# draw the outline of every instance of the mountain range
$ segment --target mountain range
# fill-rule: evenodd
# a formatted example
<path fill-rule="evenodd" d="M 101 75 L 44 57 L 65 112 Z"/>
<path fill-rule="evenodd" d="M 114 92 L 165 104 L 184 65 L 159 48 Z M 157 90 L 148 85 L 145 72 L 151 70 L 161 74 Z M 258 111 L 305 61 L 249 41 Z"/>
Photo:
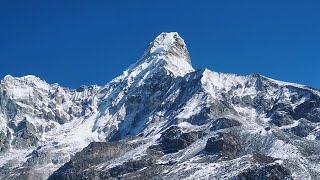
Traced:
<path fill-rule="evenodd" d="M 31 75 L 20 77 L 5 76 L 1 81 L 0 90 L 0 179 L 47 179 L 51 180 L 92 179 L 209 179 L 252 180 L 278 179 L 315 180 L 320 176 L 320 91 L 303 85 L 274 80 L 258 74 L 242 75 L 219 73 L 207 69 L 201 70 L 194 69 L 184 40 L 176 32 L 160 33 L 149 46 L 140 59 L 120 75 L 104 86 L 82 86 L 76 89 L 71 89 L 54 84 L 49 84 L 37 77 Z"/>

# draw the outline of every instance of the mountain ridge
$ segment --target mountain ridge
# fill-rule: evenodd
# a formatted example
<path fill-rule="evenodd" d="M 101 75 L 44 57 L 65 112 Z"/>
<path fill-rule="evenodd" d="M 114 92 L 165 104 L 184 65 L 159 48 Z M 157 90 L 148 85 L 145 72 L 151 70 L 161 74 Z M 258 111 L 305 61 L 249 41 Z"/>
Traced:
<path fill-rule="evenodd" d="M 214 179 L 250 178 L 265 177 L 272 177 L 280 179 L 315 179 L 320 171 L 315 167 L 319 162 L 312 157 L 318 155 L 320 134 L 320 92 L 301 85 L 274 80 L 257 74 L 243 76 L 214 72 L 208 69 L 194 70 L 184 41 L 176 32 L 160 34 L 149 46 L 142 57 L 119 76 L 103 86 L 82 86 L 76 89 L 63 88 L 56 84 L 51 85 L 34 76 L 15 78 L 7 75 L 0 83 L 0 123 L 1 127 L 0 140 L 0 178 L 9 179 L 48 179 L 108 179 L 130 179 L 134 178 L 147 179 L 177 179 L 181 178 Z M 244 164 L 240 168 L 237 163 Z"/>

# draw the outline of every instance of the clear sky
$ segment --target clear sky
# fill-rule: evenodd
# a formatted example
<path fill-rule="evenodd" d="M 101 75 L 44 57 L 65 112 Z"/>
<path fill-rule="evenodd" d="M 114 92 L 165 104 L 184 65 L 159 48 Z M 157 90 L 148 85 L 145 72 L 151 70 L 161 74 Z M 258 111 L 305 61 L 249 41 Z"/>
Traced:
<path fill-rule="evenodd" d="M 187 44 L 194 68 L 207 68 L 215 71 L 242 74 L 258 73 L 275 79 L 309 85 L 316 88 L 320 88 L 319 68 L 320 64 L 320 1 L 283 0 L 253 1 L 179 0 L 139 0 L 63 1 L 58 0 L 52 1 L 40 0 L 20 1 L 12 0 L 8 1 L 0 0 L 0 74 L 1 78 L 7 74 L 18 76 L 32 74 L 40 77 L 50 83 L 57 82 L 62 85 L 75 88 L 83 84 L 87 85 L 94 84 L 103 85 L 120 74 L 131 64 L 138 60 L 149 43 L 161 32 L 177 31 Z"/>

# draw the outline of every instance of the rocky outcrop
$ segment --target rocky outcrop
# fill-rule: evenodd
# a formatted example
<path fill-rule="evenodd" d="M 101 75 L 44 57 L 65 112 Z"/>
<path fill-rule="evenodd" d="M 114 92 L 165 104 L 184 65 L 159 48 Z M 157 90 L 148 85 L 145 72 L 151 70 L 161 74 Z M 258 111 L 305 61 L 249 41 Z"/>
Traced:
<path fill-rule="evenodd" d="M 239 121 L 232 119 L 224 118 L 221 118 L 214 120 L 212 123 L 210 130 L 212 131 L 216 131 L 216 130 L 228 128 L 236 126 L 241 126 L 241 123 Z"/>
<path fill-rule="evenodd" d="M 105 162 L 110 161 L 116 158 L 137 147 L 142 144 L 138 143 L 128 144 L 124 142 L 113 142 L 109 143 L 97 142 L 92 142 L 91 144 L 73 157 L 72 157 L 70 161 L 56 171 L 49 179 L 83 179 L 85 174 L 85 170 L 95 165 Z"/>
<path fill-rule="evenodd" d="M 208 139 L 204 150 L 205 152 L 215 154 L 225 158 L 232 159 L 234 159 L 240 151 L 240 148 L 239 143 L 236 139 L 235 137 L 228 133 L 220 133 L 218 136 L 212 137 Z"/>
<path fill-rule="evenodd" d="M 38 133 L 36 127 L 25 118 L 14 128 L 15 134 L 14 133 L 15 138 L 13 140 L 12 145 L 16 148 L 18 149 L 31 147 L 32 146 L 36 146 L 38 141 L 37 134 Z"/>
<path fill-rule="evenodd" d="M 11 134 L 8 128 L 6 132 L 0 131 L 0 153 L 2 153 L 8 151 L 8 150 L 10 147 Z"/>
<path fill-rule="evenodd" d="M 150 148 L 155 150 L 159 150 L 166 154 L 169 153 L 175 153 L 187 147 L 199 139 L 206 135 L 207 134 L 201 131 L 197 131 L 183 132 L 180 128 L 176 126 L 172 126 L 164 132 L 162 134 L 159 140 L 159 144 L 151 147 Z"/>
<path fill-rule="evenodd" d="M 274 180 L 291 180 L 293 179 L 289 170 L 282 166 L 277 164 L 273 165 L 269 165 L 261 167 L 253 168 L 254 169 L 249 169 L 232 178 L 232 179 L 239 180 L 263 180 L 267 179 Z"/>
<path fill-rule="evenodd" d="M 289 129 L 285 130 L 285 131 L 293 134 L 300 137 L 306 137 L 310 134 L 311 134 L 314 129 L 315 129 L 315 125 L 306 120 L 300 120 L 299 124 Z"/>

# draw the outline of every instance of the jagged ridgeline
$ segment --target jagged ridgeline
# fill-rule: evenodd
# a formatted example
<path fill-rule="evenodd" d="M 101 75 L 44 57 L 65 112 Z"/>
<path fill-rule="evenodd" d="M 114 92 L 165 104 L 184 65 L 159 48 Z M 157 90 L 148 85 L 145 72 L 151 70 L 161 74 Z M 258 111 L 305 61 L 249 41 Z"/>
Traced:
<path fill-rule="evenodd" d="M 162 33 L 153 41 L 139 60 L 116 78 L 104 86 L 83 86 L 77 89 L 68 89 L 55 84 L 49 84 L 33 75 L 17 78 L 8 75 L 1 80 L 0 91 L 0 179 L 60 179 L 64 180 L 77 179 L 210 179 L 260 180 L 269 179 L 294 179 L 298 180 L 319 179 L 320 175 L 320 128 L 320 91 L 301 85 L 277 81 L 257 74 L 243 76 L 213 72 L 209 70 L 193 70 L 185 42 L 176 32 Z"/>

